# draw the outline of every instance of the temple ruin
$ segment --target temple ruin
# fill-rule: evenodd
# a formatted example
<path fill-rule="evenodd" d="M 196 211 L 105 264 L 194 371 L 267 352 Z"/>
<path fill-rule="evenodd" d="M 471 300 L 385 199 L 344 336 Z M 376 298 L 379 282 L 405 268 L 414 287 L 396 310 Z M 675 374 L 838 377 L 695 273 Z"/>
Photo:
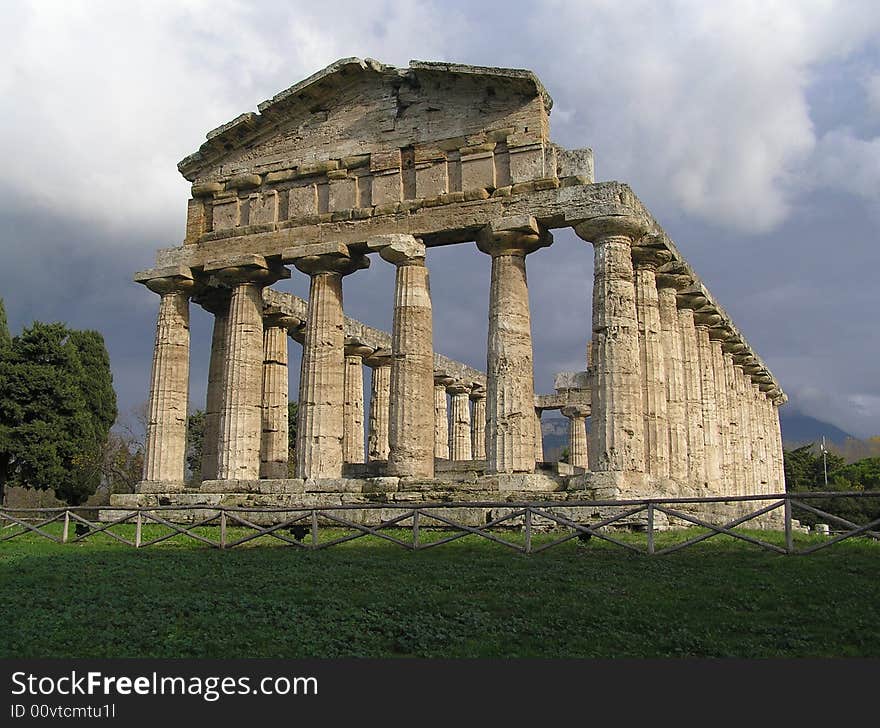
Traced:
<path fill-rule="evenodd" d="M 177 166 L 192 188 L 183 243 L 157 252 L 156 267 L 134 277 L 160 296 L 143 479 L 135 494 L 113 496 L 112 507 L 166 504 L 319 505 L 408 501 L 574 499 L 779 493 L 785 490 L 778 408 L 787 398 L 769 370 L 632 190 L 620 182 L 595 182 L 591 149 L 565 149 L 550 140 L 551 97 L 531 71 L 414 61 L 405 69 L 352 58 L 340 60 L 210 133 L 202 146 Z M 553 393 L 536 393 L 526 271 L 528 254 L 553 243 L 552 230 L 569 227 L 594 250 L 592 321 L 571 327 L 586 351 L 584 371 L 559 373 Z M 492 259 L 486 372 L 449 360 L 434 350 L 427 255 L 435 245 L 472 244 Z M 192 302 L 214 315 L 200 488 L 185 488 L 184 458 L 189 384 L 189 308 Z M 372 264 L 396 268 L 392 332 L 373 330 L 343 308 L 344 279 Z M 545 410 L 558 410 L 571 421 L 570 463 L 544 463 L 540 425 Z M 288 346 L 291 339 L 302 347 L 295 471 L 290 478 L 288 458 Z M 290 266 L 311 279 L 308 301 L 270 287 L 291 274 Z M 371 395 L 364 403 L 364 367 L 370 369 Z"/>

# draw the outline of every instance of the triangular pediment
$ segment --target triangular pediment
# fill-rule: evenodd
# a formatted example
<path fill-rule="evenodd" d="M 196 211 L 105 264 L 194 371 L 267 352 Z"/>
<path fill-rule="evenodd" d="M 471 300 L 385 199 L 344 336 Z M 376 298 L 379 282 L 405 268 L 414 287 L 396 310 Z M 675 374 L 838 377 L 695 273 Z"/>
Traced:
<path fill-rule="evenodd" d="M 258 112 L 246 113 L 208 133 L 207 140 L 198 151 L 181 161 L 178 167 L 186 178 L 197 183 L 213 183 L 248 174 L 263 175 L 290 169 L 294 173 L 332 169 L 333 161 L 357 159 L 377 170 L 408 148 L 413 150 L 413 162 L 452 153 L 510 140 L 511 145 L 544 144 L 549 136 L 547 118 L 552 102 L 539 80 L 531 71 L 413 61 L 404 70 L 368 59 L 347 58 L 336 62 L 258 105 Z"/>

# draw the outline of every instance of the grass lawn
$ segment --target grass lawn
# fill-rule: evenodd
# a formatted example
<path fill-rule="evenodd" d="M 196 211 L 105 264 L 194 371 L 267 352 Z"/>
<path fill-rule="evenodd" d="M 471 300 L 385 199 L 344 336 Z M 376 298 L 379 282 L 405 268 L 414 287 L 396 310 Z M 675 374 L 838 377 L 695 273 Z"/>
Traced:
<path fill-rule="evenodd" d="M 668 556 L 649 558 L 594 540 L 584 546 L 573 541 L 540 554 L 525 556 L 471 536 L 435 549 L 412 553 L 372 536 L 316 553 L 290 548 L 263 538 L 249 546 L 221 552 L 175 538 L 139 552 L 100 534 L 84 542 L 61 545 L 30 535 L 0 544 L 0 610 L 5 621 L 0 657 L 477 657 L 648 657 L 681 656 L 737 657 L 880 656 L 880 544 L 857 538 L 807 557 L 779 556 L 722 536 Z M 658 548 L 686 536 L 680 532 L 658 536 Z M 753 534 L 782 544 L 781 534 Z M 797 536 L 800 545 L 822 537 Z"/>

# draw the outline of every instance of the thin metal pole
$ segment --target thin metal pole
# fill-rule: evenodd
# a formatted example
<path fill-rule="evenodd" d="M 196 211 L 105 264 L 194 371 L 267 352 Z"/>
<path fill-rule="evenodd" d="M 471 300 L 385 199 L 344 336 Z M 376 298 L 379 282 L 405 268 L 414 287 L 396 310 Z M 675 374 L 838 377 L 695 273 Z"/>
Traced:
<path fill-rule="evenodd" d="M 654 555 L 655 551 L 654 536 L 654 503 L 649 502 L 647 506 L 647 555 Z"/>

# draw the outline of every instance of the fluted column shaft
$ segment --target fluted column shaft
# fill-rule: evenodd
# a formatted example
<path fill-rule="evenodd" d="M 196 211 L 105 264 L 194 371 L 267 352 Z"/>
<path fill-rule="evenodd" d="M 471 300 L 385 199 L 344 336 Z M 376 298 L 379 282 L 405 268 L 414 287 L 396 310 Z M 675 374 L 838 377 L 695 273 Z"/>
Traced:
<path fill-rule="evenodd" d="M 473 398 L 472 425 L 471 439 L 472 445 L 472 455 L 474 460 L 484 460 L 486 457 L 485 445 L 486 441 L 486 400 L 484 395 Z"/>
<path fill-rule="evenodd" d="M 364 437 L 363 356 L 371 350 L 365 347 L 355 347 L 346 350 L 344 364 L 343 445 L 343 463 L 365 463 Z"/>
<path fill-rule="evenodd" d="M 661 325 L 661 336 L 665 366 L 669 456 L 669 476 L 680 482 L 688 481 L 688 445 L 686 399 L 681 339 L 681 329 L 679 323 L 675 288 L 662 287 L 657 291 Z"/>
<path fill-rule="evenodd" d="M 544 461 L 543 439 L 542 424 L 542 410 L 535 408 L 535 423 L 534 427 L 535 441 L 535 459 L 536 463 Z"/>
<path fill-rule="evenodd" d="M 730 437 L 730 421 L 727 385 L 724 370 L 724 362 L 721 341 L 713 339 L 710 342 L 716 399 L 719 442 L 719 451 L 721 471 L 720 494 L 734 494 L 734 484 L 733 470 L 735 466 Z"/>
<path fill-rule="evenodd" d="M 643 472 L 645 468 L 644 417 L 638 323 L 631 248 L 633 239 L 642 234 L 633 223 L 628 226 L 626 220 L 612 219 L 575 227 L 579 237 L 592 242 L 594 247 L 594 277 L 592 311 L 593 334 L 592 345 L 594 371 L 592 397 L 592 436 L 596 458 L 591 464 L 593 471 L 628 471 Z"/>
<path fill-rule="evenodd" d="M 171 488 L 182 488 L 184 479 L 189 375 L 189 295 L 187 282 L 164 279 L 146 284 L 161 295 L 155 340 L 144 461 L 143 480 L 149 483 L 169 483 Z"/>
<path fill-rule="evenodd" d="M 383 363 L 372 366 L 369 423 L 368 454 L 371 461 L 388 459 L 389 451 L 390 382 L 391 370 L 391 363 Z"/>
<path fill-rule="evenodd" d="M 450 458 L 455 461 L 471 460 L 472 455 L 471 446 L 471 421 L 470 412 L 469 389 L 463 386 L 450 388 L 451 400 Z"/>
<path fill-rule="evenodd" d="M 446 385 L 443 381 L 434 381 L 434 457 L 441 459 L 449 459 L 449 426 Z"/>
<path fill-rule="evenodd" d="M 712 354 L 708 330 L 708 326 L 698 325 L 696 329 L 700 380 L 701 385 L 704 452 L 705 480 L 712 494 L 721 494 L 721 460 L 717 405 Z"/>
<path fill-rule="evenodd" d="M 390 414 L 388 471 L 390 475 L 432 478 L 434 474 L 434 397 L 432 313 L 428 270 L 425 264 L 425 245 L 410 235 L 395 234 L 368 238 L 367 245 L 372 250 L 377 250 L 383 259 L 397 266 L 392 333 L 392 363 L 390 387 Z"/>
<path fill-rule="evenodd" d="M 739 392 L 737 384 L 737 374 L 734 366 L 732 353 L 724 353 L 723 357 L 725 380 L 727 395 L 728 427 L 728 437 L 730 445 L 730 474 L 732 481 L 732 492 L 736 495 L 745 495 L 744 469 L 742 461 L 743 453 L 741 411 L 739 405 Z"/>
<path fill-rule="evenodd" d="M 785 492 L 786 486 L 784 468 L 784 454 L 781 429 L 779 415 L 779 406 L 785 401 L 780 398 L 779 400 L 772 402 L 771 421 L 773 439 L 776 455 L 776 480 L 775 489 L 779 492 Z"/>
<path fill-rule="evenodd" d="M 214 317 L 208 375 L 201 466 L 201 480 L 212 480 L 217 478 L 220 434 L 219 425 L 223 404 L 227 350 L 228 308 L 229 304 L 228 297 L 214 310 Z"/>
<path fill-rule="evenodd" d="M 227 361 L 224 370 L 224 405 L 219 424 L 220 440 L 217 478 L 223 480 L 244 480 L 257 479 L 260 474 L 262 407 L 263 334 L 261 284 L 244 280 L 235 284 L 232 291 L 227 326 Z"/>
<path fill-rule="evenodd" d="M 769 479 L 767 465 L 767 439 L 760 404 L 764 397 L 757 383 L 751 382 L 751 403 L 754 437 L 757 455 L 757 475 L 760 486 L 761 492 L 768 492 L 768 483 Z"/>
<path fill-rule="evenodd" d="M 693 312 L 691 309 L 683 308 L 679 312 L 685 393 L 688 457 L 688 481 L 693 485 L 704 485 L 706 481 L 705 448 L 703 433 L 702 378 L 700 372 L 699 350 Z"/>
<path fill-rule="evenodd" d="M 288 478 L 289 440 L 288 344 L 287 327 L 279 321 L 269 318 L 264 323 L 263 348 L 262 415 L 262 440 L 260 462 L 260 477 L 265 478 Z"/>
<path fill-rule="evenodd" d="M 585 470 L 589 470 L 588 447 L 586 429 L 586 422 L 587 412 L 577 407 L 566 407 L 562 409 L 562 414 L 569 419 L 569 465 Z"/>
<path fill-rule="evenodd" d="M 344 395 L 344 326 L 342 275 L 339 271 L 316 271 L 311 277 L 306 328 L 302 354 L 297 435 L 297 478 L 339 478 L 342 474 L 342 454 Z"/>
<path fill-rule="evenodd" d="M 756 494 L 760 493 L 759 484 L 759 479 L 757 475 L 757 454 L 755 450 L 755 444 L 750 404 L 751 400 L 751 379 L 744 371 L 742 365 L 734 365 L 737 373 L 737 391 L 740 411 L 742 454 L 742 466 L 745 494 Z"/>
<path fill-rule="evenodd" d="M 635 282 L 636 296 L 636 308 L 638 317 L 642 404 L 644 419 L 644 437 L 645 471 L 657 477 L 669 477 L 669 426 L 667 410 L 666 377 L 658 294 L 655 277 L 655 260 L 643 260 L 640 253 L 636 258 Z"/>

